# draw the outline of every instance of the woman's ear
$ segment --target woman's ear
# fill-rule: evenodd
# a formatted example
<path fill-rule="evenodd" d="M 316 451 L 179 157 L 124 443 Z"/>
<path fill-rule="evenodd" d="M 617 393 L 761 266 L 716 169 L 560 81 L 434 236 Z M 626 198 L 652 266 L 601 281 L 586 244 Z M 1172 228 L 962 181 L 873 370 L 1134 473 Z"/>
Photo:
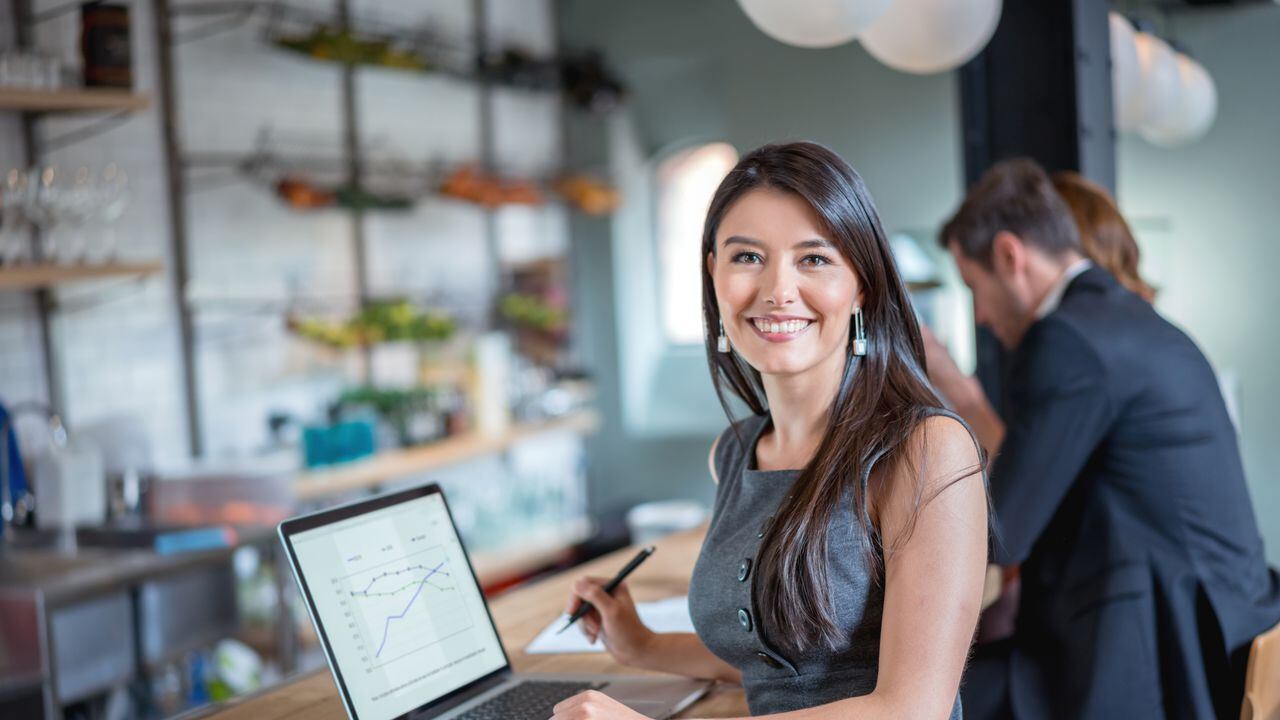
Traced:
<path fill-rule="evenodd" d="M 708 252 L 706 260 L 707 269 L 708 275 L 714 275 L 715 257 L 715 252 Z"/>

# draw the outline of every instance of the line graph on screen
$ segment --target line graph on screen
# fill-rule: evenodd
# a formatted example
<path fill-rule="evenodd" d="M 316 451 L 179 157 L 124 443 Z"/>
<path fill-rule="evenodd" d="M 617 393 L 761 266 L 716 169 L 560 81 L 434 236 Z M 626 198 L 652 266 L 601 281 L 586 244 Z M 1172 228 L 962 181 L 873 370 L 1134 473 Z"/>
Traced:
<path fill-rule="evenodd" d="M 369 671 L 388 665 L 471 629 L 474 623 L 466 604 L 456 586 L 449 556 L 444 547 L 438 545 L 341 578 L 335 589 L 343 597 L 341 602 L 351 608 L 352 630 L 358 630 L 366 650 L 363 658 Z"/>

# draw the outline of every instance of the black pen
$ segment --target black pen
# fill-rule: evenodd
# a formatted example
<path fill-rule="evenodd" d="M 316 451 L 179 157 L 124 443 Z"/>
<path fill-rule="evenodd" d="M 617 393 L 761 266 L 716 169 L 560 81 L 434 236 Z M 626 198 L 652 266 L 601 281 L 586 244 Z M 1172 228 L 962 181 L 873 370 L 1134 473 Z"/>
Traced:
<path fill-rule="evenodd" d="M 613 579 L 603 586 L 604 593 L 610 594 L 641 564 L 655 551 L 655 547 L 650 546 L 641 550 L 627 565 L 623 567 Z M 559 630 L 557 634 L 561 633 L 587 614 L 594 607 L 590 602 L 584 601 L 570 617 L 566 625 Z"/>

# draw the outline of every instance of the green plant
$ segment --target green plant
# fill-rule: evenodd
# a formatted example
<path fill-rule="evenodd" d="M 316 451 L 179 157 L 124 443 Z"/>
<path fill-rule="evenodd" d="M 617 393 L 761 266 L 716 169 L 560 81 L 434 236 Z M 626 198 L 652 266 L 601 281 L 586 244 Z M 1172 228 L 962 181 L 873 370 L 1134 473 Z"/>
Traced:
<path fill-rule="evenodd" d="M 421 311 L 405 300 L 369 303 L 351 319 L 335 322 L 312 318 L 289 318 L 288 327 L 300 336 L 333 347 L 341 348 L 397 341 L 428 342 L 448 340 L 456 330 L 456 324 L 450 315 L 432 310 Z"/>
<path fill-rule="evenodd" d="M 518 293 L 509 293 L 500 301 L 500 312 L 503 317 L 517 326 L 547 332 L 557 332 L 564 329 L 567 321 L 567 314 L 564 309 L 551 305 L 537 295 Z"/>

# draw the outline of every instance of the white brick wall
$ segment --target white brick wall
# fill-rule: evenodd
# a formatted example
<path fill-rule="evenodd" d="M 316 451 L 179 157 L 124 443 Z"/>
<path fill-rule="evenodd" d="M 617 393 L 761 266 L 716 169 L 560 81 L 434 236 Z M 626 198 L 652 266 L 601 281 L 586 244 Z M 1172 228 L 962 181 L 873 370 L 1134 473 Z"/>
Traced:
<path fill-rule="evenodd" d="M 196 298 L 197 367 L 206 452 L 215 457 L 245 455 L 264 443 L 266 413 L 274 408 L 311 416 L 353 375 L 354 363 L 302 344 L 283 331 L 279 302 L 295 296 L 328 298 L 331 309 L 349 306 L 355 290 L 349 215 L 336 211 L 300 215 L 284 208 L 267 188 L 227 175 L 227 184 L 198 185 L 188 196 L 189 296 Z M 168 279 L 161 276 L 133 286 L 117 282 L 75 286 L 60 293 L 67 302 L 99 292 L 102 304 L 58 313 L 55 329 L 69 422 L 73 425 L 120 413 L 138 414 L 147 422 L 159 460 L 168 465 L 187 456 L 175 306 Z M 256 25 L 184 44 L 176 49 L 180 136 L 188 152 L 240 152 L 250 149 L 261 128 L 270 124 L 282 137 L 314 140 L 317 154 L 340 156 L 339 70 L 265 47 Z M 379 294 L 408 294 L 440 303 L 478 321 L 489 298 L 491 273 L 482 210 L 454 202 L 431 199 L 410 213 L 373 215 L 367 222 L 370 291 Z M 358 76 L 362 140 L 379 142 L 412 162 L 476 160 L 479 154 L 478 90 L 465 82 L 369 69 Z M 155 107 L 96 137 L 50 154 L 45 160 L 69 168 L 117 162 L 130 173 L 133 200 L 117 231 L 123 257 L 169 261 L 159 114 Z M 530 173 L 552 171 L 561 157 L 558 98 L 503 89 L 495 100 L 496 157 L 501 168 Z M 9 402 L 43 395 L 38 337 L 28 295 L 0 295 L 0 397 Z M 555 47 L 552 0 L 490 0 L 490 31 L 495 41 L 546 53 Z M 510 209 L 499 214 L 502 254 L 524 259 L 559 250 L 565 242 L 564 210 L 551 206 L 545 210 Z M 355 14 L 410 26 L 428 18 L 453 37 L 470 39 L 471 0 L 356 0 Z M 150 2 L 133 2 L 135 81 L 141 91 L 155 92 L 156 70 Z M 73 61 L 77 55 L 77 13 L 40 26 L 39 43 Z M 0 169 L 17 163 L 18 124 L 13 116 L 0 114 Z M 83 125 L 83 119 L 50 119 L 42 127 L 52 135 Z M 331 0 L 307 0 L 319 10 L 329 11 Z"/>
<path fill-rule="evenodd" d="M 66 400 L 63 411 L 71 426 L 120 412 L 142 416 L 153 434 L 161 460 L 185 456 L 175 317 L 165 277 L 159 276 L 141 283 L 104 282 L 81 284 L 58 291 L 57 296 L 65 309 L 54 316 L 53 333 Z M 136 115 L 95 138 L 47 153 L 40 161 L 68 172 L 85 165 L 97 171 L 115 161 L 129 173 L 133 201 L 117 226 L 118 253 L 125 259 L 166 259 L 168 230 L 163 209 L 163 186 L 158 115 L 154 110 Z M 33 304 L 29 295 L 10 293 L 0 298 L 0 326 L 6 341 L 0 345 L 0 396 L 7 402 L 36 397 L 44 400 L 42 360 Z M 134 3 L 135 84 L 143 92 L 154 92 L 155 70 L 149 3 Z M 73 13 L 37 26 L 36 41 L 44 51 L 56 53 L 68 63 L 78 63 L 78 13 Z M 0 118 L 0 168 L 8 169 L 20 163 L 20 126 L 14 114 Z M 40 123 L 41 136 L 50 139 L 85 126 L 93 119 L 51 117 Z M 12 15 L 6 2 L 2 5 L 6 26 Z"/>

